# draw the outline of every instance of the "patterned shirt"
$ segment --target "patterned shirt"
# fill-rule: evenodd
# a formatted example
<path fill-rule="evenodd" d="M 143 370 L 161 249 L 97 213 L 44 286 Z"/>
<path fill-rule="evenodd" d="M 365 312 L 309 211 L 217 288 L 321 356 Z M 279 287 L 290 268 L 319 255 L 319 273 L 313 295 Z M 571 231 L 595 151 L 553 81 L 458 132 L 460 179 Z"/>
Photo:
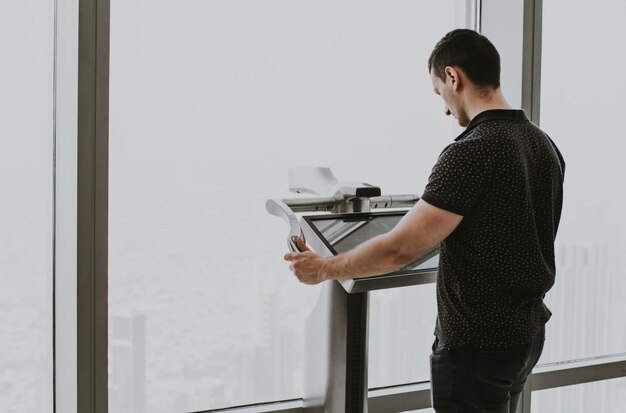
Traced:
<path fill-rule="evenodd" d="M 540 332 L 551 315 L 542 298 L 555 282 L 554 242 L 561 214 L 564 164 L 562 156 L 550 138 L 526 117 L 523 110 L 499 110 L 484 111 L 473 119 L 462 134 L 443 151 L 433 169 L 422 197 L 427 203 L 465 217 L 453 233 L 441 243 L 437 290 L 438 316 L 435 335 L 452 347 L 467 345 L 482 348 L 509 348 L 528 342 Z"/>

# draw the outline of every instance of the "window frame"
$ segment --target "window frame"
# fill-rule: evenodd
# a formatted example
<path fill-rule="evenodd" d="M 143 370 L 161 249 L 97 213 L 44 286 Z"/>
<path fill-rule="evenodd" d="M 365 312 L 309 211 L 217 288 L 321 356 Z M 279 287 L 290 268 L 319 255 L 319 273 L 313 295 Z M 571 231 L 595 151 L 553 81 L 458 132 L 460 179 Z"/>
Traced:
<path fill-rule="evenodd" d="M 106 413 L 108 409 L 108 297 L 107 293 L 108 237 L 108 93 L 110 0 L 55 0 L 54 87 L 54 272 L 54 411 L 66 413 L 82 412 L 91 413 Z"/>

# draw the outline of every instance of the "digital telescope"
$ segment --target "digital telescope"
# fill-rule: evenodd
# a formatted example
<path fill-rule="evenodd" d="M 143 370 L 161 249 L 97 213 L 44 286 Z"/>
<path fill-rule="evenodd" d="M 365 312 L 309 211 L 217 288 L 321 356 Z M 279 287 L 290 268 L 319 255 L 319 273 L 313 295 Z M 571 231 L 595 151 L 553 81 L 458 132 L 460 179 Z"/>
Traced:
<path fill-rule="evenodd" d="M 367 365 L 368 309 L 369 291 L 402 287 L 435 282 L 438 263 L 438 248 L 430 251 L 398 271 L 388 274 L 341 281 L 323 282 L 321 296 L 306 321 L 306 354 L 304 392 L 304 406 L 307 412 L 342 413 L 358 413 L 367 412 Z M 329 168 L 300 166 L 288 169 L 289 191 L 310 196 L 290 199 L 268 199 L 265 207 L 270 214 L 283 218 L 289 226 L 287 245 L 290 251 L 297 251 L 295 237 L 302 237 L 315 252 L 324 257 L 330 257 L 350 250 L 373 237 L 389 232 L 419 199 L 417 195 L 382 195 L 379 187 L 356 181 L 339 181 Z"/>

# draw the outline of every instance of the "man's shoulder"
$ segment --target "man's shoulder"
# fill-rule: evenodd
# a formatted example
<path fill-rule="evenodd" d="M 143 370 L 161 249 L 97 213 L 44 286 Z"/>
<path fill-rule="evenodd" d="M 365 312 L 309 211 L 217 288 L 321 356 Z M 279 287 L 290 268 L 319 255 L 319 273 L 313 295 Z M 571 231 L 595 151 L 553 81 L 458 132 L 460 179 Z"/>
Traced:
<path fill-rule="evenodd" d="M 514 149 L 519 147 L 520 140 L 528 138 L 537 138 L 548 139 L 548 135 L 535 124 L 527 120 L 519 120 L 497 119 L 484 122 L 477 125 L 468 133 L 464 135 L 447 148 L 457 147 L 461 150 L 474 150 L 479 149 L 489 152 L 494 151 L 498 154 L 503 155 L 508 152 L 507 149 Z"/>
<path fill-rule="evenodd" d="M 452 154 L 479 154 L 477 153 L 485 154 L 498 152 L 498 148 L 502 148 L 502 146 L 507 144 L 508 135 L 499 133 L 490 129 L 484 129 L 480 127 L 483 125 L 478 125 L 461 139 L 459 139 L 453 142 L 444 148 L 442 155 L 447 153 Z"/>

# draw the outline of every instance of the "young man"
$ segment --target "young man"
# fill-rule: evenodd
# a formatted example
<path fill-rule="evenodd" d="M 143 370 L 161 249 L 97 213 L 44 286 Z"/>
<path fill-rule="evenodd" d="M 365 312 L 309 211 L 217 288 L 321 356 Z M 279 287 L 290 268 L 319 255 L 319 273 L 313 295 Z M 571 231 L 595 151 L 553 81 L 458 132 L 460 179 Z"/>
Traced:
<path fill-rule="evenodd" d="M 377 237 L 347 253 L 328 259 L 319 257 L 299 239 L 298 246 L 304 252 L 287 254 L 285 258 L 300 281 L 308 284 L 387 273 L 400 268 L 440 243 L 440 261 L 437 282 L 438 316 L 431 360 L 431 386 L 433 406 L 437 413 L 458 412 L 515 412 L 526 378 L 538 360 L 543 348 L 544 326 L 551 314 L 543 302 L 544 295 L 553 286 L 555 275 L 554 242 L 561 213 L 564 161 L 551 139 L 528 119 L 523 111 L 511 109 L 500 89 L 500 57 L 494 46 L 486 37 L 469 30 L 455 30 L 445 35 L 435 47 L 428 61 L 434 91 L 443 98 L 446 115 L 453 115 L 466 130 L 443 151 L 434 167 L 421 199 L 390 233 Z"/>

